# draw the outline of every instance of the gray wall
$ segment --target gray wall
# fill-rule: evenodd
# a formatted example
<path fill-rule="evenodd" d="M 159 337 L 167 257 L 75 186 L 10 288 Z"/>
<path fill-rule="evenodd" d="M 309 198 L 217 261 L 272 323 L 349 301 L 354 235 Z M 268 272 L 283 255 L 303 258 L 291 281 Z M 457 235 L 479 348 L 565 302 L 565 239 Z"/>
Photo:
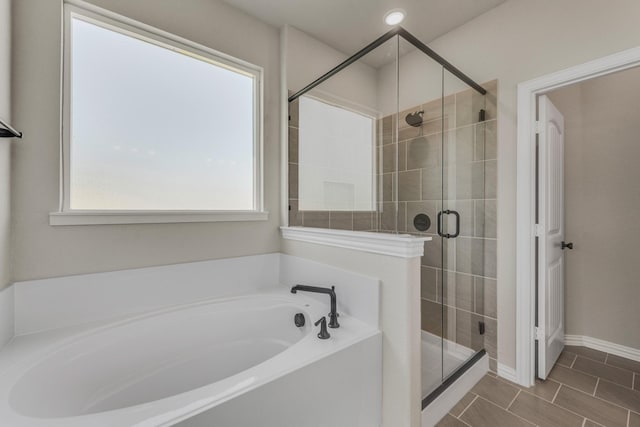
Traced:
<path fill-rule="evenodd" d="M 10 158 L 10 147 L 15 139 L 0 139 L 0 290 L 10 283 Z M 10 84 L 10 53 L 11 27 L 10 0 L 0 0 L 0 115 L 3 119 L 10 120 L 10 101 L 11 97 Z"/>
<path fill-rule="evenodd" d="M 48 213 L 57 209 L 59 196 L 60 49 L 62 0 L 20 0 L 13 2 L 13 117 L 16 126 L 25 132 L 24 141 L 15 146 L 12 177 L 13 280 L 22 280 L 157 265 L 279 251 L 279 38 L 277 30 L 219 1 L 195 0 L 180 2 L 173 0 L 92 0 L 97 5 L 263 67 L 265 71 L 265 138 L 264 143 L 265 185 L 265 207 L 271 214 L 268 222 L 119 225 L 52 227 L 48 225 Z M 4 190 L 0 190 L 0 221 L 0 254 L 4 254 L 6 206 Z M 6 145 L 3 141 L 0 148 L 0 181 L 4 187 L 7 181 L 4 164 Z"/>
<path fill-rule="evenodd" d="M 637 244 L 640 239 L 640 169 L 637 164 L 640 159 L 640 67 L 599 78 L 555 91 L 549 96 L 565 117 L 565 208 L 566 240 L 574 242 L 575 250 L 566 252 L 566 334 L 581 335 L 640 349 L 640 311 L 637 306 L 640 299 L 640 267 Z"/>
<path fill-rule="evenodd" d="M 286 39 L 286 59 L 287 89 L 295 92 L 301 89 L 346 59 L 348 55 L 334 49 L 292 26 L 286 26 L 282 29 Z M 318 96 L 329 95 L 337 98 L 336 102 L 342 101 L 375 112 L 377 108 L 376 69 L 368 65 L 361 59 L 320 85 L 310 93 L 319 92 Z"/>

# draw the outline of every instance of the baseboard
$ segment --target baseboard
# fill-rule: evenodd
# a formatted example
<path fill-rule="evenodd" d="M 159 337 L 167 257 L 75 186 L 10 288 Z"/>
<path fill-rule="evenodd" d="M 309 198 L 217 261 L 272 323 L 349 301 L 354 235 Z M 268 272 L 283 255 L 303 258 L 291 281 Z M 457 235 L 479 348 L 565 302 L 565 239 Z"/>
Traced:
<path fill-rule="evenodd" d="M 640 349 L 625 346 L 586 336 L 572 335 L 565 335 L 565 345 L 582 346 L 629 359 L 640 362 Z"/>
<path fill-rule="evenodd" d="M 497 368 L 497 375 L 505 379 L 514 383 L 517 383 L 517 375 L 516 370 L 508 366 L 498 363 Z"/>

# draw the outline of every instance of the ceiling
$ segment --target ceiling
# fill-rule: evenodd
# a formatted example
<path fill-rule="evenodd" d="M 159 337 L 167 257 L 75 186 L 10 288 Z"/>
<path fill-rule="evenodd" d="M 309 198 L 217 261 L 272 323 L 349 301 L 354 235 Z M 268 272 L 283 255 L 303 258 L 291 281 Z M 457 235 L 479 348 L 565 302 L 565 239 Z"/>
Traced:
<path fill-rule="evenodd" d="M 223 0 L 226 2 L 266 22 L 278 27 L 289 24 L 303 31 L 326 44 L 348 55 L 353 54 L 390 29 L 382 20 L 386 12 L 395 8 L 403 8 L 408 14 L 402 26 L 426 44 L 504 2 L 506 0 Z M 372 56 L 370 65 L 377 66 L 382 65 L 378 59 Z"/>

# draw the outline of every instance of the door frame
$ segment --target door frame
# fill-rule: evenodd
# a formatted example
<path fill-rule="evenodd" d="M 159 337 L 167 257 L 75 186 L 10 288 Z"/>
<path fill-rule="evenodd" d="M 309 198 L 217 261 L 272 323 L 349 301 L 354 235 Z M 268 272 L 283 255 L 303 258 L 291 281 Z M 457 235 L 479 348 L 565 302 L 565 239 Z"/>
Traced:
<path fill-rule="evenodd" d="M 538 96 L 559 88 L 619 71 L 640 66 L 640 46 L 520 83 L 517 87 L 517 147 L 516 244 L 516 379 L 518 384 L 529 387 L 535 383 L 535 287 L 536 255 L 535 246 L 536 228 L 535 217 L 536 195 L 536 166 L 537 100 Z"/>

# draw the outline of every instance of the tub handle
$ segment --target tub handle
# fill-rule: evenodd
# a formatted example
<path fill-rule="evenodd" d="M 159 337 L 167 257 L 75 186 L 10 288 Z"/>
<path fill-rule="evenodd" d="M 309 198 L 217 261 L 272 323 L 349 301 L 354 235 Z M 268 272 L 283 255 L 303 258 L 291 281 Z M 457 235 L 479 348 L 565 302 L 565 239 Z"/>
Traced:
<path fill-rule="evenodd" d="M 314 325 L 317 326 L 320 324 L 320 331 L 317 335 L 319 339 L 326 339 L 330 338 L 330 335 L 327 329 L 327 323 L 326 318 L 324 315 L 322 318 L 317 321 L 316 321 Z"/>

